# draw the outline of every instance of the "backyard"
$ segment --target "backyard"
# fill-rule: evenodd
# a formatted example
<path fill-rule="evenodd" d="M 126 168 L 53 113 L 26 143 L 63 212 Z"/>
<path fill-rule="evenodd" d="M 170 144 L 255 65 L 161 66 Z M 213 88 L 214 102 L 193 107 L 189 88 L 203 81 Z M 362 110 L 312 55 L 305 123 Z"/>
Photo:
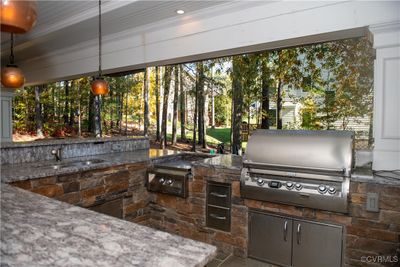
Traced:
<path fill-rule="evenodd" d="M 153 147 L 181 149 L 189 150 L 214 148 L 220 143 L 225 143 L 225 148 L 228 152 L 232 144 L 244 148 L 249 134 L 256 128 L 272 129 L 343 130 L 355 131 L 358 143 L 364 148 L 372 147 L 373 57 L 371 44 L 365 37 L 338 41 L 208 60 L 171 66 L 157 66 L 122 74 L 105 76 L 111 90 L 105 96 L 95 96 L 90 92 L 91 76 L 82 78 L 26 87 L 17 90 L 13 108 L 13 141 L 26 141 L 47 138 L 83 138 L 91 136 L 120 136 L 145 135 L 149 137 Z M 248 132 L 249 125 L 253 128 Z"/>

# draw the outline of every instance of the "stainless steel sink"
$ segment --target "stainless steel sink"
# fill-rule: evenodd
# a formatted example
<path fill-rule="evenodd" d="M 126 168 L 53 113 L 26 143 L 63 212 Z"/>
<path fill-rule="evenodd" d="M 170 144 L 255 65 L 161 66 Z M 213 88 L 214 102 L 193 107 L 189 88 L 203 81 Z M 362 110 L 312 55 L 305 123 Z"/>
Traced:
<path fill-rule="evenodd" d="M 84 160 L 74 161 L 62 163 L 62 162 L 58 164 L 43 166 L 41 166 L 47 168 L 49 167 L 55 170 L 66 168 L 75 167 L 82 167 L 97 164 L 104 162 L 106 161 L 102 159 L 93 159 L 91 160 Z"/>

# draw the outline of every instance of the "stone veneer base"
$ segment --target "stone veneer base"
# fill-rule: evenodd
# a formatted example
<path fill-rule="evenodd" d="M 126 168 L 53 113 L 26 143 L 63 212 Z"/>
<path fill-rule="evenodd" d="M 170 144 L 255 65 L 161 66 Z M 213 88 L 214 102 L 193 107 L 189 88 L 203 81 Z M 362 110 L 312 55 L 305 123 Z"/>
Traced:
<path fill-rule="evenodd" d="M 185 199 L 169 195 L 149 193 L 145 187 L 146 171 L 148 167 L 148 163 L 128 164 L 120 166 L 68 175 L 16 182 L 11 184 L 46 196 L 55 198 L 73 204 L 89 208 L 118 198 L 122 198 L 122 218 L 158 229 L 218 246 L 218 258 L 224 258 L 230 254 L 242 257 L 247 257 L 248 227 L 248 209 L 255 209 L 277 214 L 322 222 L 338 224 L 345 226 L 344 240 L 344 266 L 398 266 L 396 262 L 376 263 L 366 263 L 361 260 L 363 256 L 395 256 L 399 248 L 400 224 L 400 186 L 377 184 L 359 181 L 352 181 L 350 186 L 349 213 L 343 214 L 246 199 L 240 198 L 240 170 L 215 168 L 199 165 L 193 167 L 194 178 L 189 182 L 189 196 Z M 206 185 L 207 181 L 226 183 L 231 184 L 232 191 L 231 198 L 232 205 L 231 222 L 231 232 L 227 232 L 216 230 L 206 227 L 205 217 L 206 195 Z M 366 192 L 377 192 L 380 197 L 379 201 L 380 211 L 376 213 L 365 211 Z"/>

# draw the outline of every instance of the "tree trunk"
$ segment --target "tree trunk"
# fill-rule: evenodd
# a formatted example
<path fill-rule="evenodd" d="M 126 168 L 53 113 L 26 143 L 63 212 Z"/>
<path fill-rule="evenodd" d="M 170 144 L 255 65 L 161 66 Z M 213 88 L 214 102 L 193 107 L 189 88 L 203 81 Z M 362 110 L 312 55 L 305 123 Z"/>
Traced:
<path fill-rule="evenodd" d="M 78 113 L 78 136 L 80 137 L 82 136 L 81 125 L 81 83 L 79 83 L 77 84 L 78 88 L 77 86 L 78 96 L 78 105 L 77 109 Z"/>
<path fill-rule="evenodd" d="M 163 108 L 162 119 L 161 136 L 161 140 L 160 147 L 164 150 L 167 144 L 167 123 L 168 103 L 169 92 L 171 81 L 171 76 L 172 68 L 171 66 L 167 66 L 165 67 L 164 78 L 164 91 Z"/>
<path fill-rule="evenodd" d="M 370 112 L 370 120 L 369 124 L 368 141 L 368 147 L 371 148 L 374 142 L 373 133 L 373 112 Z"/>
<path fill-rule="evenodd" d="M 103 95 L 102 97 L 101 95 L 101 108 L 100 112 L 107 114 L 108 112 L 108 110 L 103 111 L 105 104 L 108 100 L 106 99 L 109 99 L 109 93 L 107 96 Z M 108 133 L 109 131 L 108 125 L 107 123 L 106 116 L 101 116 L 102 120 L 102 132 L 104 133 Z"/>
<path fill-rule="evenodd" d="M 195 107 L 193 117 L 193 134 L 192 151 L 195 152 L 196 152 L 196 137 L 197 125 L 198 107 L 198 98 L 199 78 L 199 74 L 197 70 L 196 76 L 195 93 L 195 97 L 194 101 Z"/>
<path fill-rule="evenodd" d="M 214 87 L 215 86 L 211 85 L 211 114 L 211 128 L 214 129 L 215 129 L 215 100 L 214 91 Z"/>
<path fill-rule="evenodd" d="M 61 90 L 60 85 L 61 84 L 57 83 L 57 123 L 60 124 L 61 124 L 62 114 L 61 105 L 60 101 L 61 103 Z"/>
<path fill-rule="evenodd" d="M 269 119 L 269 100 L 270 102 L 269 95 L 269 76 L 267 63 L 267 59 L 263 57 L 262 62 L 262 66 L 261 71 L 262 71 L 261 75 L 262 97 L 262 106 L 261 117 L 262 115 L 261 128 L 264 129 L 269 129 L 270 122 Z"/>
<path fill-rule="evenodd" d="M 35 86 L 35 114 L 36 128 L 36 132 L 38 137 L 43 137 L 43 126 L 42 109 L 40 101 L 40 97 L 42 86 Z"/>
<path fill-rule="evenodd" d="M 174 90 L 173 109 L 173 113 L 172 132 L 172 144 L 175 145 L 176 145 L 177 141 L 177 128 L 178 112 L 178 108 L 179 88 L 179 67 L 177 64 L 174 68 L 174 77 L 175 75 L 174 82 Z"/>
<path fill-rule="evenodd" d="M 89 96 L 89 106 L 88 123 L 88 132 L 93 133 L 95 132 L 95 106 L 94 101 L 95 103 L 95 98 L 94 94 L 90 91 Z"/>
<path fill-rule="evenodd" d="M 125 103 L 125 135 L 127 135 L 128 127 L 128 92 L 126 92 Z"/>
<path fill-rule="evenodd" d="M 232 153 L 237 154 L 241 151 L 242 140 L 241 139 L 241 128 L 243 108 L 243 94 L 241 78 L 240 65 L 241 61 L 240 56 L 235 56 L 233 59 L 232 69 L 233 67 L 232 80 L 232 97 L 233 111 L 232 134 Z"/>
<path fill-rule="evenodd" d="M 159 67 L 155 67 L 155 89 L 156 107 L 156 141 L 160 141 L 160 97 L 159 78 Z"/>
<path fill-rule="evenodd" d="M 138 98 L 140 109 L 140 110 L 144 110 L 142 99 L 139 99 L 141 98 L 139 97 L 144 95 L 143 85 L 141 89 L 142 90 L 141 93 Z M 138 128 L 140 132 L 141 129 L 141 122 L 142 116 L 139 115 L 137 116 L 138 120 Z M 134 114 L 135 113 L 131 114 L 134 115 Z"/>
<path fill-rule="evenodd" d="M 282 84 L 283 86 L 282 80 L 280 80 L 278 81 L 277 94 L 277 109 L 276 113 L 277 119 L 277 129 L 282 129 Z"/>
<path fill-rule="evenodd" d="M 64 117 L 64 124 L 66 124 L 70 121 L 68 121 L 69 109 L 69 83 L 68 81 L 64 81 L 65 85 L 65 100 Z"/>
<path fill-rule="evenodd" d="M 248 121 L 248 126 L 250 130 L 251 115 L 251 105 L 249 102 L 248 109 L 248 119 L 247 117 Z"/>
<path fill-rule="evenodd" d="M 144 136 L 148 137 L 148 132 L 150 123 L 149 112 L 149 95 L 150 75 L 150 69 L 148 68 L 146 68 L 144 74 L 143 90 L 144 110 Z"/>
<path fill-rule="evenodd" d="M 94 103 L 93 101 L 94 107 L 94 129 L 94 133 L 96 138 L 102 137 L 101 120 L 101 100 L 99 95 L 96 95 L 94 98 Z"/>
<path fill-rule="evenodd" d="M 73 98 L 71 97 L 70 106 L 69 115 L 69 126 L 73 126 L 74 120 L 74 113 L 73 102 Z M 75 86 L 75 81 L 72 81 L 71 84 L 70 93 L 69 91 L 70 97 L 72 94 L 72 92 Z"/>
<path fill-rule="evenodd" d="M 179 81 L 180 89 L 180 118 L 181 136 L 181 140 L 186 140 L 186 133 L 185 129 L 186 123 L 186 114 L 185 116 L 186 111 L 186 107 L 185 103 L 186 99 L 186 94 L 184 90 L 183 80 L 183 76 L 182 65 L 179 65 L 179 73 L 180 83 Z"/>
<path fill-rule="evenodd" d="M 52 98 L 53 114 L 53 123 L 55 122 L 57 117 L 56 102 L 56 95 L 55 93 L 56 85 L 53 85 L 52 88 Z"/>
<path fill-rule="evenodd" d="M 29 115 L 27 114 L 29 114 L 29 110 L 28 95 L 28 91 L 26 88 L 27 95 L 24 96 L 25 112 L 24 117 L 25 131 L 26 131 L 30 130 L 28 128 Z"/>
<path fill-rule="evenodd" d="M 197 63 L 198 69 L 198 73 L 199 77 L 198 84 L 198 137 L 199 141 L 198 143 L 202 145 L 203 149 L 204 148 L 206 147 L 205 136 L 205 122 L 204 118 L 205 114 L 205 105 L 204 84 L 204 66 L 202 62 Z"/>
<path fill-rule="evenodd" d="M 122 123 L 123 107 L 123 93 L 119 92 L 118 93 L 118 106 L 117 113 L 118 111 L 117 127 L 119 128 L 119 132 L 121 135 L 122 129 Z"/>
<path fill-rule="evenodd" d="M 114 112 L 115 98 L 115 94 L 111 89 L 109 93 L 110 95 L 110 100 L 111 104 L 110 111 L 110 125 L 111 133 L 114 127 Z"/>

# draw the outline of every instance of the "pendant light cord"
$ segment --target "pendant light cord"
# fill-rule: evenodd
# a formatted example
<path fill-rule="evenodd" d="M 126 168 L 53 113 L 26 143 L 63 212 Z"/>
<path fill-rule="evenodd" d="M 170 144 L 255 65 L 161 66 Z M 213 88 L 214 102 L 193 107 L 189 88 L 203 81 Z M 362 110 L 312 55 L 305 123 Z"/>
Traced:
<path fill-rule="evenodd" d="M 99 77 L 103 76 L 102 75 L 102 70 L 101 66 L 102 60 L 102 36 L 101 13 L 101 0 L 99 0 L 99 31 L 98 35 L 99 41 Z"/>
<path fill-rule="evenodd" d="M 13 65 L 14 63 L 14 53 L 13 49 L 14 45 L 14 35 L 15 34 L 11 33 L 11 49 L 10 58 L 9 58 L 10 60 L 10 64 Z"/>

